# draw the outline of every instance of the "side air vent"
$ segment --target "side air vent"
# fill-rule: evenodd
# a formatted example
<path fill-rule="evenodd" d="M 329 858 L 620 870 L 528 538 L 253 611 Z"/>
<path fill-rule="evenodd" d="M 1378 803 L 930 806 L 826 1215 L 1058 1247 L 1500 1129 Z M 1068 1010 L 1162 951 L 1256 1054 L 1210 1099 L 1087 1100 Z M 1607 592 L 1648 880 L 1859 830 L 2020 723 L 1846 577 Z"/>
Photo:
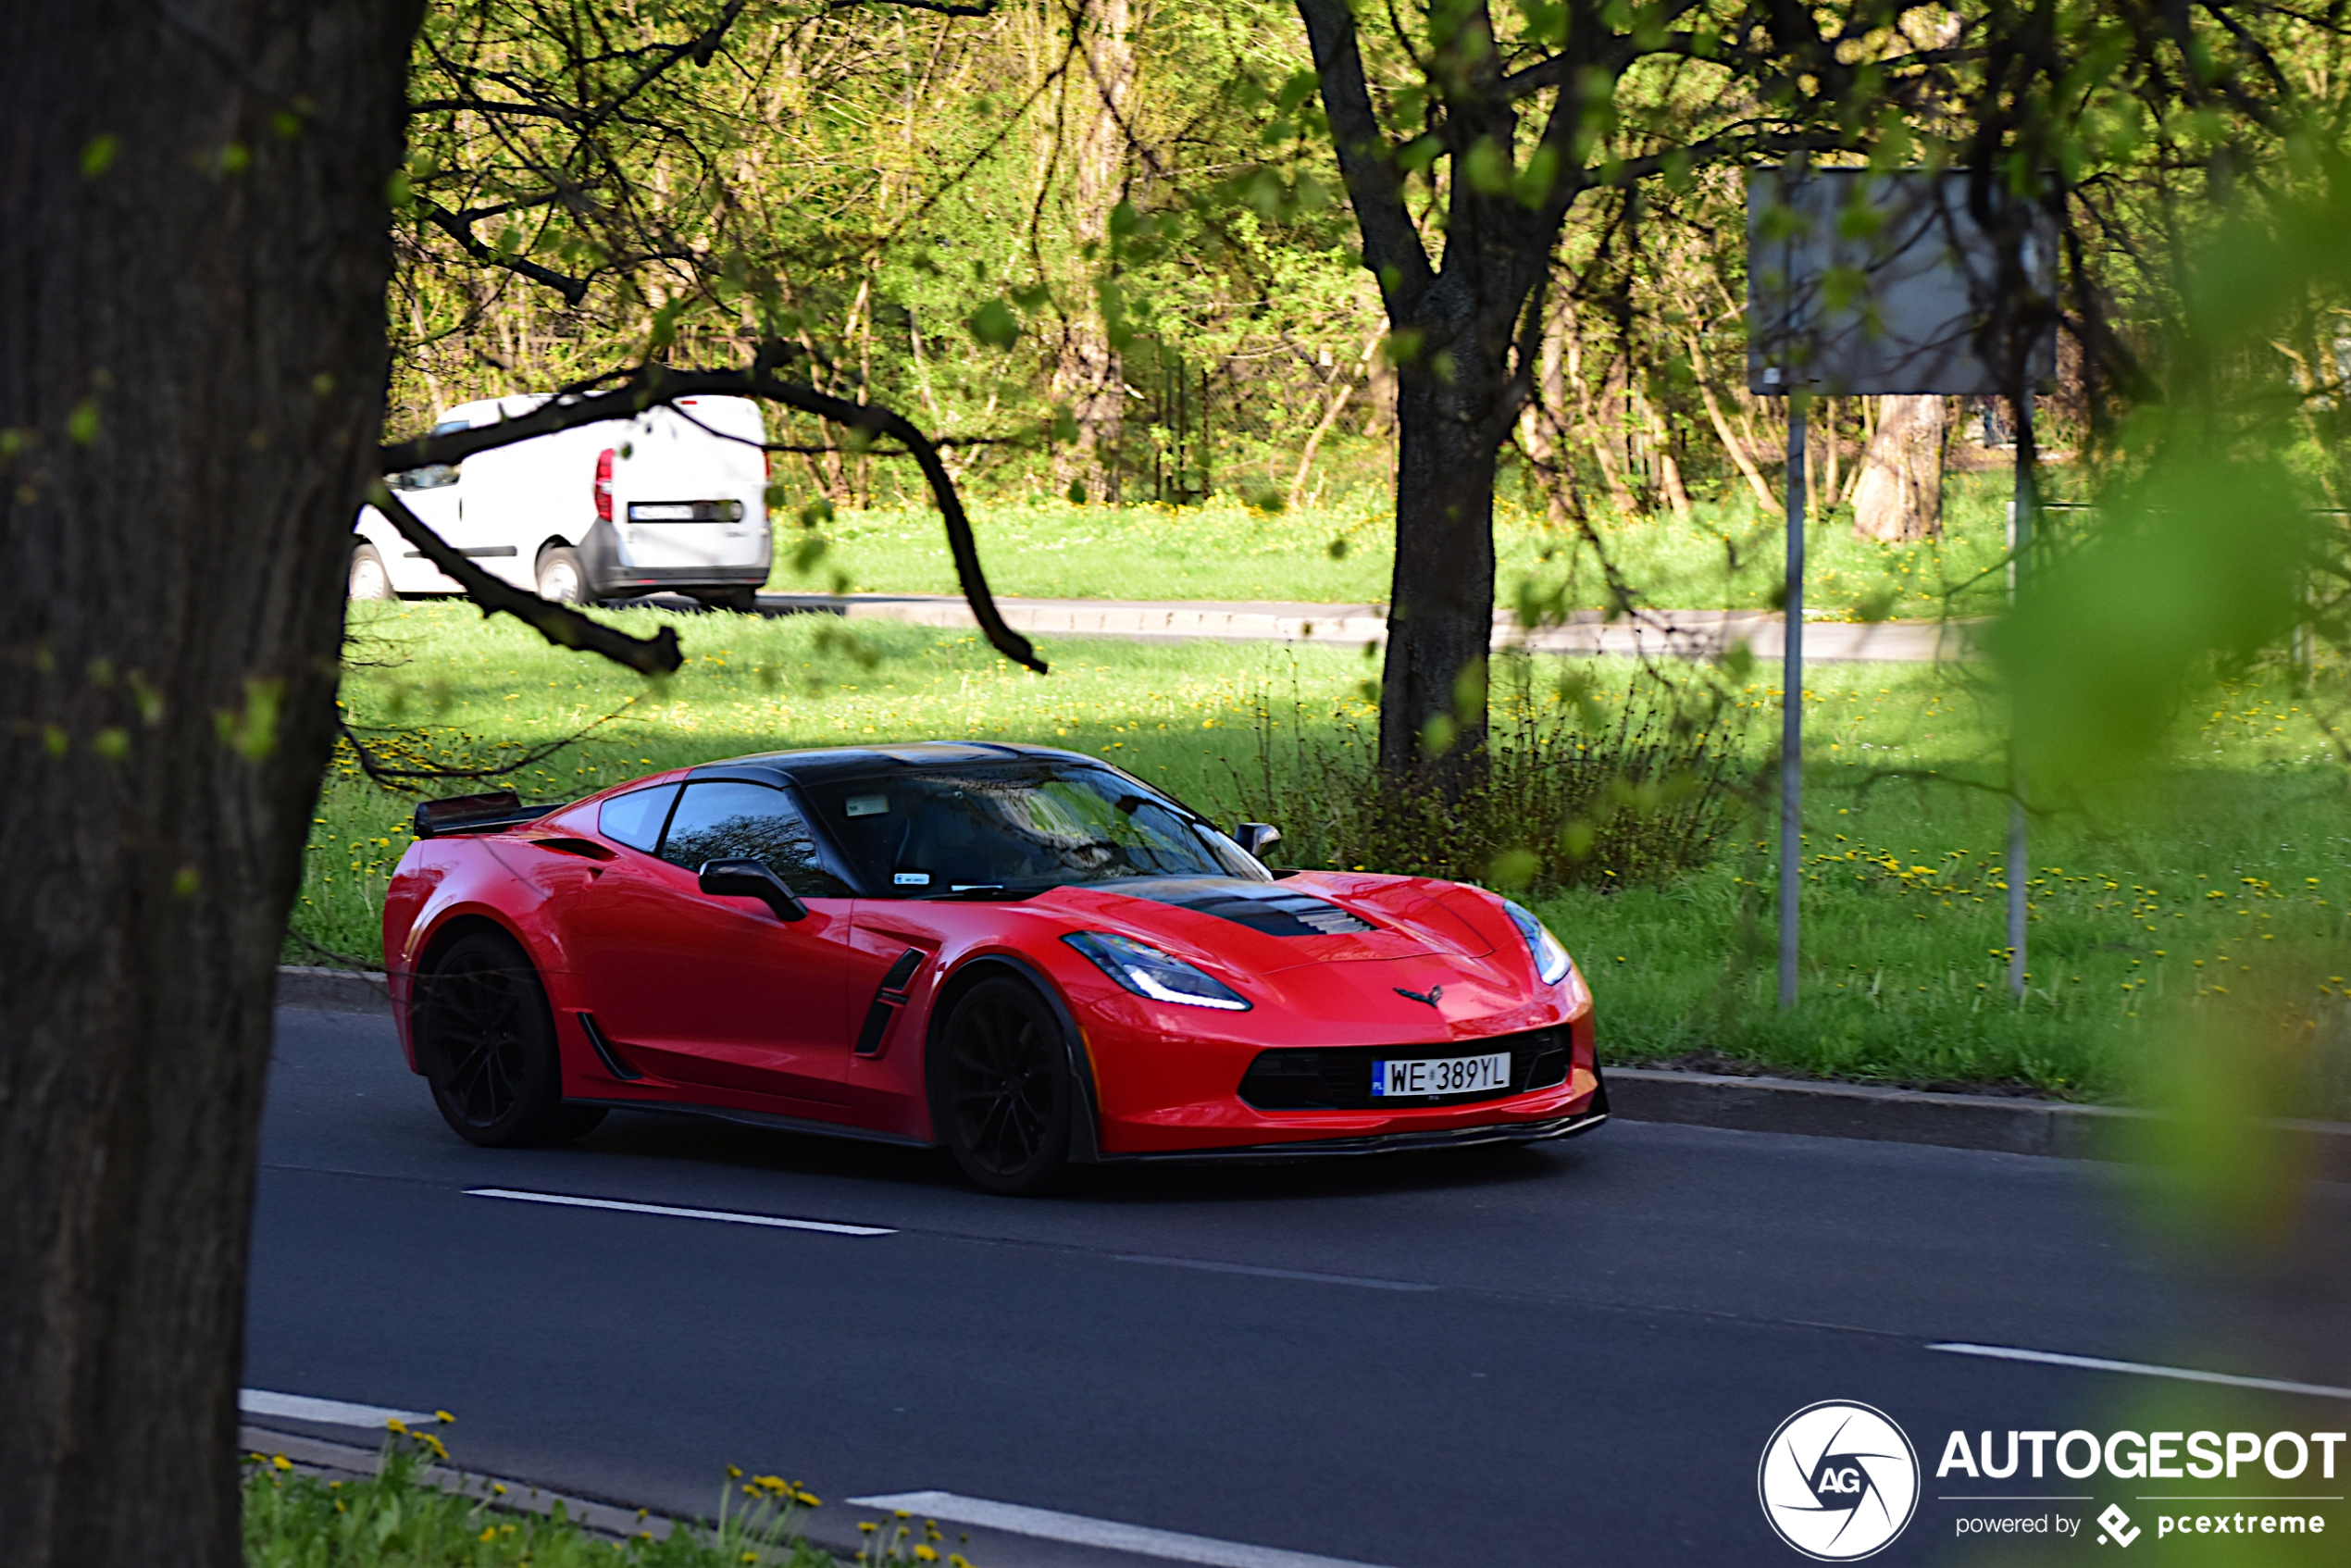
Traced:
<path fill-rule="evenodd" d="M 603 1066 L 614 1078 L 623 1081 L 637 1081 L 645 1076 L 628 1064 L 612 1043 L 606 1039 L 591 1014 L 580 1011 L 576 1015 L 591 1047 Z"/>
<path fill-rule="evenodd" d="M 908 999 L 907 989 L 926 956 L 921 950 L 907 948 L 887 971 L 869 1007 L 853 1051 L 857 1055 L 867 1057 L 877 1055 L 886 1040 L 892 1022 Z"/>

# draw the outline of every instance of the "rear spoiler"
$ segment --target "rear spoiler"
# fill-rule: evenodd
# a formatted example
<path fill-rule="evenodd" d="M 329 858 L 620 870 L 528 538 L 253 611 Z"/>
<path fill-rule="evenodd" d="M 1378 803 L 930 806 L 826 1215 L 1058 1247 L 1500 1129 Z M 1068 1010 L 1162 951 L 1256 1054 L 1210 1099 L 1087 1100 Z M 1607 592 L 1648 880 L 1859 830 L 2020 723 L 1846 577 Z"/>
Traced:
<path fill-rule="evenodd" d="M 535 821 L 560 808 L 560 803 L 525 805 L 512 790 L 423 802 L 414 809 L 414 833 L 418 840 L 460 834 L 494 832 Z"/>

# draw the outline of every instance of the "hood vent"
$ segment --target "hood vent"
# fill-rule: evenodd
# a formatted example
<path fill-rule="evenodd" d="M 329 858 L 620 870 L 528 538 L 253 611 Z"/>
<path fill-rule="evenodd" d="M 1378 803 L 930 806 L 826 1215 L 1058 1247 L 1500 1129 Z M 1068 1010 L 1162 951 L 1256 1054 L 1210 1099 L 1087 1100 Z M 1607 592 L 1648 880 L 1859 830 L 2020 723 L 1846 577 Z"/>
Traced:
<path fill-rule="evenodd" d="M 1108 884 L 1105 890 L 1174 905 L 1231 921 L 1270 936 L 1299 937 L 1364 934 L 1378 928 L 1337 904 L 1314 896 L 1238 879 L 1192 878 L 1161 878 Z"/>

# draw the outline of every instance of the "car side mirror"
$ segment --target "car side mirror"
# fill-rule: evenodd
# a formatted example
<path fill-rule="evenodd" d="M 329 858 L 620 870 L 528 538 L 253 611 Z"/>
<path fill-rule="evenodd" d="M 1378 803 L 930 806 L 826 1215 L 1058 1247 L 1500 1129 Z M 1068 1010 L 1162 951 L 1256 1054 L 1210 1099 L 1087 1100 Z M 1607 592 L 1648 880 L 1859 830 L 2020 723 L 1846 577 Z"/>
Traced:
<path fill-rule="evenodd" d="M 1281 829 L 1270 824 L 1254 822 L 1243 822 L 1237 825 L 1233 837 L 1242 849 L 1253 856 L 1262 856 L 1263 852 L 1282 838 Z"/>
<path fill-rule="evenodd" d="M 793 923 L 807 917 L 807 907 L 769 866 L 757 859 L 712 860 L 702 865 L 698 876 L 700 890 L 709 896 L 758 898 L 766 903 L 779 919 Z"/>

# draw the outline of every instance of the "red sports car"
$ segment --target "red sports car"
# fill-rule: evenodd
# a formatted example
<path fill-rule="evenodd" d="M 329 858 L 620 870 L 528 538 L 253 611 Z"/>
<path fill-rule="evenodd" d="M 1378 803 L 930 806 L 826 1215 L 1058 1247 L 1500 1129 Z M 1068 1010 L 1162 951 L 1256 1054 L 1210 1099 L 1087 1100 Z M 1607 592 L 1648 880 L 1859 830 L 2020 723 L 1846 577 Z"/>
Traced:
<path fill-rule="evenodd" d="M 405 1050 L 452 1127 L 478 1144 L 514 1144 L 578 1137 L 616 1106 L 695 1111 L 739 1121 L 949 1150 L 974 1182 L 1001 1193 L 1043 1189 L 1076 1164 L 1153 1159 L 1253 1159 L 1549 1139 L 1584 1131 L 1606 1118 L 1587 989 L 1560 942 L 1524 907 L 1477 888 L 1412 877 L 1268 869 L 1255 855 L 1278 834 L 1259 823 L 1228 833 L 1145 782 L 1085 754 L 1026 746 L 935 742 L 756 755 L 651 777 L 564 806 L 524 807 L 510 794 L 427 803 L 384 903 L 385 960 Z"/>

